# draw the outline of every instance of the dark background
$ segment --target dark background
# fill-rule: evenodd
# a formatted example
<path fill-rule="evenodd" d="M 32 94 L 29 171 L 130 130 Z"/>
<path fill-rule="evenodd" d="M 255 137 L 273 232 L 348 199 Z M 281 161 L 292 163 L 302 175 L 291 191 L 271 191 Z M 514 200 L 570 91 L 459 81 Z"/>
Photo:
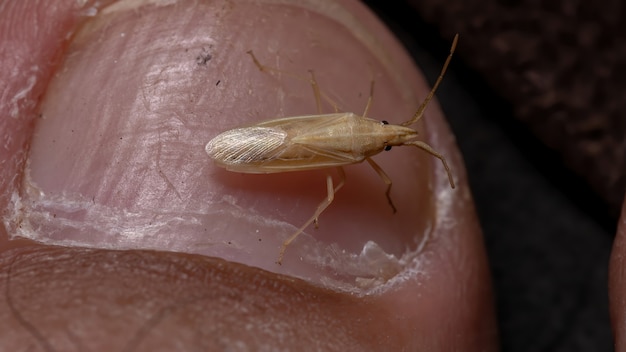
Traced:
<path fill-rule="evenodd" d="M 489 54 L 489 59 L 504 67 L 516 58 L 475 48 L 464 54 L 462 42 L 479 43 L 471 37 L 477 34 L 461 32 L 459 47 L 437 96 L 455 134 L 467 167 L 470 184 L 483 230 L 494 284 L 502 351 L 613 351 L 613 342 L 609 323 L 607 277 L 611 243 L 616 230 L 617 215 L 623 191 L 620 175 L 611 193 L 606 193 L 607 180 L 603 185 L 596 184 L 604 177 L 613 177 L 614 172 L 596 172 L 599 176 L 583 172 L 567 159 L 578 149 L 581 136 L 555 133 L 551 136 L 562 140 L 546 143 L 546 121 L 555 110 L 530 109 L 540 115 L 533 119 L 525 119 L 523 115 L 528 112 L 525 101 L 532 106 L 537 92 L 524 91 L 524 84 L 516 85 L 515 79 L 505 80 L 491 77 L 500 73 L 483 69 L 475 55 Z M 424 19 L 424 11 L 406 1 L 372 1 L 364 1 L 399 37 L 431 82 L 435 80 L 448 52 L 454 30 L 441 28 L 446 18 L 446 5 L 440 8 L 445 13 L 432 16 L 443 20 L 427 23 Z M 594 141 L 619 140 L 625 133 L 619 121 L 605 128 L 617 129 L 616 138 L 605 138 L 602 127 L 593 135 Z M 515 89 L 521 89 L 514 99 L 509 98 Z M 524 1 L 508 1 L 511 7 Z M 609 158 L 608 165 L 619 162 Z M 543 87 L 558 90 L 559 86 Z M 487 32 L 498 28 L 484 28 Z M 533 69 L 531 59 L 528 68 Z"/>

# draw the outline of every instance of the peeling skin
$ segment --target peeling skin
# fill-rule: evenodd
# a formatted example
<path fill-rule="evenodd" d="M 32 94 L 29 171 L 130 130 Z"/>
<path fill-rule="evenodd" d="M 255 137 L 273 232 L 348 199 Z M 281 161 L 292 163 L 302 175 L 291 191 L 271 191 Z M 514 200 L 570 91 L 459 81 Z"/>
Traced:
<path fill-rule="evenodd" d="M 428 108 L 424 123 L 415 126 L 424 140 L 448 158 L 459 188 L 451 190 L 439 161 L 413 149 L 396 148 L 376 159 L 394 181 L 392 194 L 399 213 L 393 216 L 384 197 L 384 185 L 367 164 L 347 167 L 347 183 L 320 219 L 320 228 L 298 238 L 288 250 L 282 266 L 274 264 L 281 242 L 309 216 L 325 195 L 325 171 L 263 175 L 238 175 L 215 167 L 204 152 L 204 144 L 224 129 L 271 118 L 315 113 L 316 106 L 308 81 L 297 78 L 313 68 L 323 92 L 345 111 L 363 112 L 372 78 L 377 83 L 370 117 L 397 123 L 409 119 L 429 89 L 393 36 L 357 2 L 268 1 L 122 2 L 96 7 L 67 0 L 37 4 L 0 3 L 0 46 L 15 67 L 0 69 L 0 80 L 9 83 L 0 96 L 0 114 L 16 118 L 0 120 L 0 131 L 4 145 L 0 178 L 2 215 L 0 273 L 2 349 L 81 350 L 163 350 L 214 347 L 261 350 L 291 349 L 295 346 L 327 350 L 405 349 L 410 350 L 494 350 L 497 342 L 486 260 L 461 161 L 453 139 L 435 102 Z M 252 49 L 261 61 L 285 71 L 269 75 L 257 71 L 245 51 Z M 19 42 L 12 40 L 15 26 L 23 33 Z M 27 21 L 15 22 L 21 13 L 34 15 Z"/>

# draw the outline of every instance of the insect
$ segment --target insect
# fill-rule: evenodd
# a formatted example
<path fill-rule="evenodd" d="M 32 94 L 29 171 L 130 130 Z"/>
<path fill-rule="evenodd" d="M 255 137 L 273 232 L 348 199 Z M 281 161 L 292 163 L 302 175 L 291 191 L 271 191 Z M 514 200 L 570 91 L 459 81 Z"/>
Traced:
<path fill-rule="evenodd" d="M 318 206 L 313 215 L 292 235 L 281 246 L 277 263 L 281 264 L 287 247 L 313 222 L 317 227 L 319 215 L 333 202 L 335 193 L 344 185 L 346 177 L 342 166 L 367 161 L 387 186 L 385 194 L 394 214 L 396 210 L 390 195 L 392 181 L 379 165 L 370 158 L 375 155 L 394 146 L 413 146 L 423 150 L 440 160 L 446 170 L 450 186 L 455 187 L 453 178 L 445 158 L 426 143 L 416 139 L 418 132 L 408 127 L 421 119 L 427 106 L 433 97 L 445 74 L 457 44 L 458 34 L 454 37 L 449 54 L 433 87 L 411 119 L 399 125 L 394 125 L 366 117 L 372 102 L 374 83 L 372 82 L 369 98 L 362 116 L 351 113 L 338 112 L 334 113 L 281 118 L 265 121 L 251 126 L 232 129 L 224 132 L 215 137 L 206 145 L 205 150 L 217 165 L 233 172 L 248 173 L 279 173 L 337 167 L 340 178 L 339 183 L 334 186 L 331 174 L 327 175 L 327 196 Z M 319 110 L 321 110 L 320 98 L 321 94 L 312 70 L 310 84 L 312 85 Z M 256 65 L 262 72 L 279 71 L 261 64 L 250 50 L 249 53 Z"/>

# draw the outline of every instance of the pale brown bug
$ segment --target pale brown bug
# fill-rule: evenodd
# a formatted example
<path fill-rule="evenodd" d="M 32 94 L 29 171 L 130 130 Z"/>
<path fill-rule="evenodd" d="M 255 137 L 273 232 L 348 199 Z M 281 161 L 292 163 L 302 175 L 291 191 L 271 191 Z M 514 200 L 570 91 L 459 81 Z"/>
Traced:
<path fill-rule="evenodd" d="M 449 54 L 435 83 L 425 99 L 411 119 L 399 125 L 393 125 L 366 117 L 372 103 L 373 89 L 373 81 L 369 98 L 362 116 L 351 113 L 335 113 L 281 118 L 266 121 L 250 126 L 225 131 L 214 138 L 206 145 L 205 150 L 217 165 L 233 172 L 250 173 L 277 173 L 337 167 L 340 175 L 340 182 L 335 187 L 331 176 L 327 175 L 327 197 L 317 208 L 312 217 L 282 244 L 277 263 L 281 264 L 287 246 L 313 222 L 317 223 L 318 216 L 332 203 L 335 193 L 345 184 L 345 173 L 342 166 L 367 161 L 387 185 L 386 194 L 389 203 L 395 214 L 396 210 L 390 196 L 392 181 L 379 165 L 374 162 L 371 157 L 394 146 L 415 146 L 427 152 L 440 160 L 446 170 L 451 188 L 455 187 L 453 178 L 445 158 L 424 142 L 416 140 L 418 132 L 408 127 L 421 119 L 428 104 L 433 97 L 444 76 L 456 47 L 458 40 L 458 33 L 454 38 Z M 311 81 L 319 110 L 321 110 L 320 98 L 321 94 L 311 70 Z M 278 71 L 260 63 L 251 51 L 248 51 L 254 62 L 261 71 Z"/>

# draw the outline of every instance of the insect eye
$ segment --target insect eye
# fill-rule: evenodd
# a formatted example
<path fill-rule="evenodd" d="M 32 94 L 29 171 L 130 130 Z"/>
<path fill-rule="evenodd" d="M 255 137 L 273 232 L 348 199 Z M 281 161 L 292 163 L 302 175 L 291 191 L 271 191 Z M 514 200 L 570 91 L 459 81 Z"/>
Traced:
<path fill-rule="evenodd" d="M 388 125 L 389 124 L 388 121 L 384 120 L 380 122 L 384 125 Z"/>
<path fill-rule="evenodd" d="M 392 146 L 386 145 L 384 149 L 386 151 L 388 151 L 392 149 Z"/>

